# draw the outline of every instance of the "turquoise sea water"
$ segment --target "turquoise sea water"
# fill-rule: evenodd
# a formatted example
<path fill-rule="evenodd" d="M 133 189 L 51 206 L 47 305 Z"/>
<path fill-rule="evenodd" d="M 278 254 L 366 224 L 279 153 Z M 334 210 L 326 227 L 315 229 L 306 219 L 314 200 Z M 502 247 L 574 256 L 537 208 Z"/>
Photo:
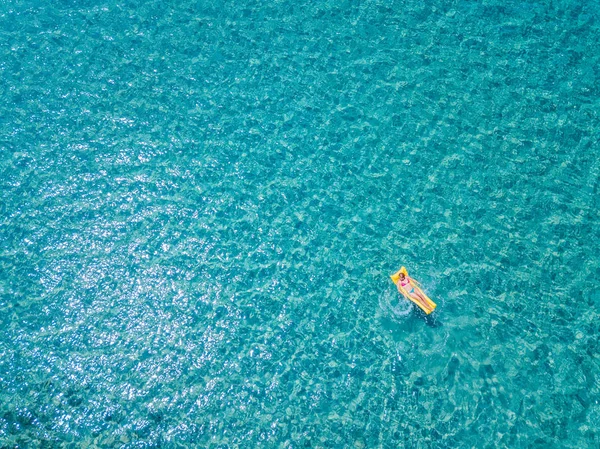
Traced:
<path fill-rule="evenodd" d="M 2 1 L 0 16 L 0 448 L 82 447 L 161 448 L 596 448 L 600 446 L 600 214 L 600 83 L 600 6 L 597 1 L 337 1 L 319 2 L 45 1 Z M 388 276 L 404 264 L 439 306 L 429 318 L 400 298 Z"/>

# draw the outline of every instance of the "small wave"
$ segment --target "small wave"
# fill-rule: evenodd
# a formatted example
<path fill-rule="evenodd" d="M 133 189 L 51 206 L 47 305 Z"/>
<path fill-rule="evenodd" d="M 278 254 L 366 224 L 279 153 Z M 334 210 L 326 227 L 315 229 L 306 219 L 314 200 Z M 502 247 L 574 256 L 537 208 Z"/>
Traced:
<path fill-rule="evenodd" d="M 408 316 L 413 311 L 413 307 L 411 303 L 398 295 L 396 292 L 388 290 L 381 293 L 379 300 L 379 304 L 385 315 L 395 318 L 402 318 Z"/>

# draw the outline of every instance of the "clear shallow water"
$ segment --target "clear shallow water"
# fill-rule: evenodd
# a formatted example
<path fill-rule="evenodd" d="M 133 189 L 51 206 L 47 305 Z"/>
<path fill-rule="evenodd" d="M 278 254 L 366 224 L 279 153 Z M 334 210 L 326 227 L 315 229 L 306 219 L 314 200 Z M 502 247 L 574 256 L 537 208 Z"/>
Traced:
<path fill-rule="evenodd" d="M 56 4 L 14 2 L 0 5 L 0 190 L 0 446 L 5 447 L 157 447 L 472 448 L 598 447 L 600 258 L 598 123 L 600 63 L 597 2 L 432 2 L 223 3 L 193 2 L 62 2 Z M 400 301 L 388 276 L 404 263 L 439 306 L 429 319 Z"/>

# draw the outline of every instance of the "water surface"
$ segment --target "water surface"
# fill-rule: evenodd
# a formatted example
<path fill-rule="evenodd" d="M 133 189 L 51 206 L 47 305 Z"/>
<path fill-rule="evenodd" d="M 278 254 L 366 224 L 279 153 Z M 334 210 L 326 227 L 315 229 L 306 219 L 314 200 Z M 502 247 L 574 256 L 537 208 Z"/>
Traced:
<path fill-rule="evenodd" d="M 600 446 L 599 367 L 600 244 L 599 209 L 599 11 L 597 2 L 439 1 L 252 2 L 65 1 L 4 2 L 0 10 L 0 447 L 48 447 L 219 448 L 592 448 Z M 404 264 L 439 306 L 429 318 L 400 299 L 388 275 Z"/>

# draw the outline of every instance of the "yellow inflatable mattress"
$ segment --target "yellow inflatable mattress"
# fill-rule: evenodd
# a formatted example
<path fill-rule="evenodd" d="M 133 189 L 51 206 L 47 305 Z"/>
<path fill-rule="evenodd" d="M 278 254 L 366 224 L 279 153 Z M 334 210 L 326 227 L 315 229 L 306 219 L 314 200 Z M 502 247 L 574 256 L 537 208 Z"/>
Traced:
<path fill-rule="evenodd" d="M 427 315 L 433 312 L 433 311 L 437 306 L 422 290 L 419 286 L 418 282 L 414 279 L 408 276 L 407 269 L 403 265 L 398 271 L 390 276 L 392 280 L 397 286 L 400 292 L 409 300 L 414 303 L 422 309 Z M 410 281 L 410 285 L 418 292 L 422 295 L 425 300 L 422 302 L 410 295 L 406 288 L 397 284 L 399 277 L 401 273 L 408 277 Z"/>

